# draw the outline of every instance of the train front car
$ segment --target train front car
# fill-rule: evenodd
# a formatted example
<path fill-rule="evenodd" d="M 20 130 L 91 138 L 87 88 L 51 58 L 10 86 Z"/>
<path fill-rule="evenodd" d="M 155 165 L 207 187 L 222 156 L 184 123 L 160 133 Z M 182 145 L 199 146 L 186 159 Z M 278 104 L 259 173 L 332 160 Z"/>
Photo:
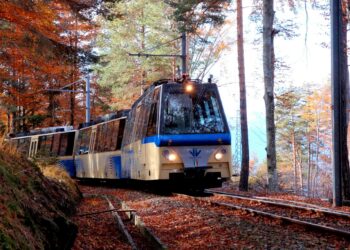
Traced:
<path fill-rule="evenodd" d="M 189 81 L 185 84 L 174 83 L 170 82 L 153 87 L 134 105 L 130 119 L 135 123 L 129 129 L 130 135 L 134 132 L 133 136 L 124 136 L 130 138 L 130 141 L 125 141 L 127 145 L 123 151 L 123 167 L 130 172 L 131 179 L 146 180 L 170 180 L 181 185 L 189 184 L 194 186 L 207 187 L 221 186 L 222 181 L 231 177 L 231 139 L 230 134 L 216 84 L 200 84 Z M 132 127 L 141 129 L 131 131 Z"/>

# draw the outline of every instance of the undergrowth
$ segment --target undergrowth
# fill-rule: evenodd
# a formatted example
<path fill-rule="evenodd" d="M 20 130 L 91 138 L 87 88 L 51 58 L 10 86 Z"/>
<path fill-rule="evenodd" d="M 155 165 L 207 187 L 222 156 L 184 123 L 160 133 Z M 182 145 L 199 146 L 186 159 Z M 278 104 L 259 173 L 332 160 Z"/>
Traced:
<path fill-rule="evenodd" d="M 50 164 L 29 161 L 26 157 L 17 152 L 17 150 L 5 141 L 0 139 L 0 245 L 0 249 L 63 249 L 68 248 L 74 237 L 76 232 L 76 226 L 69 221 L 68 216 L 74 213 L 76 205 L 80 198 L 80 194 L 75 184 L 64 171 L 59 169 L 53 162 L 49 162 Z"/>

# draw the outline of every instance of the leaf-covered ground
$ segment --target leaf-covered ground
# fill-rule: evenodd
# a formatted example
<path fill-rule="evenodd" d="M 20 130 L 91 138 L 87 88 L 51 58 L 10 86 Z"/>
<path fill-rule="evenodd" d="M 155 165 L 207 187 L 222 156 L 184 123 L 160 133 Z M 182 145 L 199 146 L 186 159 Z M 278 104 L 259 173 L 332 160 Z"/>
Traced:
<path fill-rule="evenodd" d="M 344 238 L 324 233 L 315 232 L 300 226 L 285 224 L 279 221 L 258 216 L 254 216 L 245 212 L 218 207 L 211 206 L 204 202 L 201 203 L 185 197 L 169 196 L 160 195 L 133 190 L 113 188 L 91 188 L 83 187 L 83 189 L 93 192 L 104 193 L 117 197 L 127 202 L 130 207 L 135 209 L 145 223 L 160 239 L 164 243 L 171 249 L 345 249 L 350 248 L 350 241 Z"/>
<path fill-rule="evenodd" d="M 86 216 L 75 216 L 73 219 L 74 223 L 78 226 L 78 233 L 74 245 L 72 249 L 78 250 L 89 249 L 132 249 L 127 242 L 117 230 L 116 227 L 115 221 L 111 213 L 102 213 L 94 215 Z M 99 198 L 84 198 L 78 208 L 77 207 L 78 214 L 85 214 L 97 211 L 109 210 L 105 199 Z"/>
<path fill-rule="evenodd" d="M 229 181 L 224 183 L 222 188 L 214 188 L 210 190 L 214 190 L 221 191 L 247 196 L 245 195 L 269 198 L 276 200 L 289 201 L 298 202 L 307 204 L 311 204 L 322 207 L 350 213 L 350 207 L 348 206 L 334 207 L 331 200 L 316 198 L 309 197 L 287 193 L 279 192 L 272 193 L 267 191 L 268 190 L 262 191 L 249 190 L 249 192 L 242 192 L 238 190 L 238 182 L 233 182 Z"/>
<path fill-rule="evenodd" d="M 66 186 L 65 181 L 71 181 L 68 176 L 63 173 L 59 179 L 48 178 L 43 175 L 38 166 L 29 161 L 24 157 L 20 156 L 16 151 L 2 144 L 0 146 L 0 249 L 61 249 L 65 247 L 69 247 L 75 237 L 76 227 L 68 218 L 70 214 L 74 213 L 76 204 L 79 199 L 79 194 L 75 188 L 74 181 Z M 64 174 L 67 179 L 62 179 Z"/>

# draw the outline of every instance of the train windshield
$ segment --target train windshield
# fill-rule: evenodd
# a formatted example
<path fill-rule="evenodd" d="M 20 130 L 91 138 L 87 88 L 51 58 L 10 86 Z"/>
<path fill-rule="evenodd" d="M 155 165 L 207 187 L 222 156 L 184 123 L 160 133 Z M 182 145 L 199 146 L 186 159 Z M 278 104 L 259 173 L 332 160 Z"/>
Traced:
<path fill-rule="evenodd" d="M 197 134 L 220 133 L 224 133 L 228 131 L 226 122 L 216 86 L 211 84 L 195 85 L 193 91 L 190 93 L 186 93 L 183 86 L 179 84 L 174 84 L 170 85 L 165 85 L 163 94 L 162 131 L 163 134 Z"/>

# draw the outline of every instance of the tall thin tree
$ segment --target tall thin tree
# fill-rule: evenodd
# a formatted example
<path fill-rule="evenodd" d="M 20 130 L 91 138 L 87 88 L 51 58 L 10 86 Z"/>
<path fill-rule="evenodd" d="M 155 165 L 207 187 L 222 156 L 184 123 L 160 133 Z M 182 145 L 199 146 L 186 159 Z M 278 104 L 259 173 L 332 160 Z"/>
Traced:
<path fill-rule="evenodd" d="M 350 141 L 348 139 L 349 113 L 348 115 L 349 101 L 349 81 L 348 58 L 348 47 L 347 42 L 348 38 L 347 31 L 348 33 L 347 27 L 349 23 L 350 1 L 348 0 L 346 1 L 341 1 L 342 6 L 341 31 L 341 48 L 340 48 L 343 52 L 341 56 L 341 75 L 340 73 L 341 81 L 341 89 L 346 91 L 341 92 L 342 97 L 341 98 L 342 105 L 341 116 L 342 121 L 341 128 L 342 141 L 341 142 L 341 155 L 342 159 L 341 160 L 342 164 L 341 168 L 342 186 L 343 203 L 349 205 L 350 201 L 350 177 L 349 154 L 349 145 Z"/>
<path fill-rule="evenodd" d="M 275 191 L 277 188 L 277 184 L 278 180 L 277 175 L 276 152 L 275 139 L 275 133 L 274 108 L 275 110 L 274 101 L 274 73 L 275 65 L 274 46 L 274 42 L 275 30 L 273 29 L 274 17 L 274 0 L 264 0 L 263 3 L 263 66 L 264 76 L 265 92 L 264 96 L 265 104 L 266 116 L 267 152 L 268 187 L 270 191 Z"/>
<path fill-rule="evenodd" d="M 245 75 L 244 54 L 244 50 L 243 41 L 244 43 L 243 34 L 243 17 L 242 0 L 237 0 L 237 43 L 238 65 L 239 77 L 240 99 L 240 114 L 241 136 L 242 157 L 241 166 L 241 171 L 239 187 L 240 191 L 248 191 L 249 166 L 249 147 L 248 136 L 247 113 L 246 96 Z"/>

